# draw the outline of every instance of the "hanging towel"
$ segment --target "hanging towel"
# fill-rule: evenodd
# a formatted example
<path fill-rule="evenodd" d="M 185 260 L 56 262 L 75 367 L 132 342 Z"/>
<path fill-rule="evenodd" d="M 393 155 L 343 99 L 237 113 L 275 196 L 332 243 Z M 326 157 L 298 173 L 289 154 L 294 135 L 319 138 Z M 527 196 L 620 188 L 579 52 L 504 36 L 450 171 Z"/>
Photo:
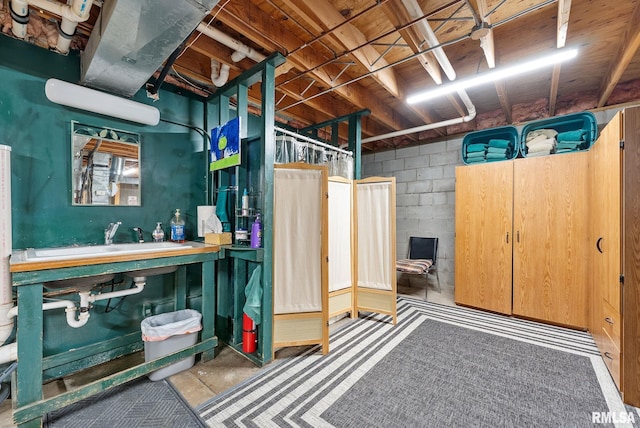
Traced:
<path fill-rule="evenodd" d="M 581 129 L 581 130 L 563 132 L 558 134 L 556 138 L 558 142 L 571 141 L 577 141 L 584 140 L 586 135 L 586 131 Z"/>
<path fill-rule="evenodd" d="M 482 143 L 474 143 L 476 144 L 472 144 L 468 145 L 466 149 L 467 153 L 476 152 L 485 151 L 486 147 L 486 145 Z"/>
<path fill-rule="evenodd" d="M 504 149 L 508 148 L 510 144 L 510 140 L 498 139 L 490 139 L 489 142 L 489 148 L 504 148 Z"/>
<path fill-rule="evenodd" d="M 231 231 L 231 227 L 227 213 L 227 194 L 229 190 L 227 186 L 219 186 L 218 191 L 216 205 L 216 215 L 222 224 L 223 226 L 223 231 L 227 232 Z"/>
<path fill-rule="evenodd" d="M 245 288 L 246 301 L 242 311 L 258 325 L 261 323 L 261 304 L 263 291 L 261 282 L 262 268 L 259 264 L 254 270 Z"/>

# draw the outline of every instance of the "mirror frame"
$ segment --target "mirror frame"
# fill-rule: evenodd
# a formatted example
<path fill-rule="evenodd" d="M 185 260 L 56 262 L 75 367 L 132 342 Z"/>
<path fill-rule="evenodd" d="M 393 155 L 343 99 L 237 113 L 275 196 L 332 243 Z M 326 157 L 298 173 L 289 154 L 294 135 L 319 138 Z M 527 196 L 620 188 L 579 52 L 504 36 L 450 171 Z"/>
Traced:
<path fill-rule="evenodd" d="M 75 121 L 71 121 L 71 201 L 73 206 L 116 206 L 120 207 L 131 206 L 142 206 L 141 195 L 140 135 L 138 133 L 105 127 L 89 125 Z"/>

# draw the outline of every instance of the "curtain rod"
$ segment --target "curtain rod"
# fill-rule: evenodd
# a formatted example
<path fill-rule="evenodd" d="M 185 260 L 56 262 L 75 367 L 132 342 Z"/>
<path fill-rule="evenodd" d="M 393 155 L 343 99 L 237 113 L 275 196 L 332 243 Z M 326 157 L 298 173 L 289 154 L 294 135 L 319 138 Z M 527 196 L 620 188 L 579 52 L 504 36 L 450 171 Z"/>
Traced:
<path fill-rule="evenodd" d="M 352 152 L 330 145 L 300 134 L 281 128 L 277 126 L 273 128 L 278 132 L 281 132 L 288 135 L 305 140 L 314 144 L 342 153 L 353 156 Z"/>

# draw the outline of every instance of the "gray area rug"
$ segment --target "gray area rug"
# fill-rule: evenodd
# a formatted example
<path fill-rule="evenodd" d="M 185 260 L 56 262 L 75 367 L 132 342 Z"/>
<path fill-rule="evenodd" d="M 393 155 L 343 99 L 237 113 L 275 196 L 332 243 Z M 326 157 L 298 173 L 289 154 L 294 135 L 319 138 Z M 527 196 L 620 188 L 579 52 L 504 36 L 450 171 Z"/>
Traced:
<path fill-rule="evenodd" d="M 87 427 L 94 428 L 175 427 L 194 428 L 207 426 L 174 388 L 165 380 L 151 382 L 145 376 L 124 384 L 107 390 L 58 410 L 49 413 L 44 420 L 44 426 L 52 428 Z"/>
<path fill-rule="evenodd" d="M 614 426 L 613 422 L 626 418 L 632 410 L 624 406 L 589 334 L 464 308 L 449 307 L 401 297 L 398 304 L 398 325 L 391 326 L 389 317 L 373 316 L 359 319 L 331 335 L 330 353 L 323 358 L 316 347 L 264 371 L 233 389 L 216 397 L 197 409 L 209 426 L 378 427 L 590 427 L 596 413 L 598 421 L 609 420 L 595 426 Z M 636 422 L 640 421 L 640 413 L 634 413 Z"/>

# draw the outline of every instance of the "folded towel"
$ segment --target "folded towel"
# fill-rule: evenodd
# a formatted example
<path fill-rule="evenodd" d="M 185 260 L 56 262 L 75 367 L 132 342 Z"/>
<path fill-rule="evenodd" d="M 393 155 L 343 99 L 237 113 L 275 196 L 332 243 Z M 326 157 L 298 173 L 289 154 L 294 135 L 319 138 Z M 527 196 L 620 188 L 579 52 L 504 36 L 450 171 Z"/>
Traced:
<path fill-rule="evenodd" d="M 546 140 L 547 142 L 541 142 L 528 147 L 527 153 L 543 152 L 545 151 L 550 153 L 554 148 L 555 146 L 556 145 L 552 142 L 548 142 L 550 140 Z"/>
<path fill-rule="evenodd" d="M 547 137 L 546 135 L 541 134 L 539 135 L 526 141 L 526 145 L 529 146 L 533 144 L 535 144 L 539 142 L 548 140 L 551 137 Z"/>
<path fill-rule="evenodd" d="M 583 141 L 567 141 L 563 142 L 558 142 L 555 146 L 559 149 L 577 149 L 580 145 L 584 143 Z"/>
<path fill-rule="evenodd" d="M 473 163 L 477 163 L 486 162 L 486 159 L 483 157 L 477 157 L 475 158 L 467 158 L 467 163 L 469 164 Z"/>
<path fill-rule="evenodd" d="M 486 144 L 482 143 L 474 143 L 476 144 L 472 144 L 468 145 L 466 149 L 467 153 L 473 152 L 484 151 L 485 151 L 486 147 Z"/>
<path fill-rule="evenodd" d="M 571 141 L 575 141 L 584 140 L 586 136 L 586 131 L 581 129 L 581 130 L 563 132 L 558 134 L 556 138 L 558 142 Z"/>
<path fill-rule="evenodd" d="M 502 148 L 490 147 L 487 149 L 487 153 L 495 153 L 506 154 L 511 152 L 512 151 L 508 148 Z"/>
<path fill-rule="evenodd" d="M 489 160 L 494 160 L 498 159 L 505 160 L 507 159 L 507 156 L 505 154 L 493 153 L 489 153 L 486 155 L 486 159 Z"/>
<path fill-rule="evenodd" d="M 553 138 L 547 138 L 543 139 L 539 138 L 536 138 L 526 143 L 526 146 L 529 148 L 536 145 L 541 144 L 551 144 L 555 145 L 556 144 L 556 140 L 552 137 Z"/>
<path fill-rule="evenodd" d="M 556 153 L 564 153 L 576 151 L 576 149 L 558 149 L 557 148 Z"/>
<path fill-rule="evenodd" d="M 468 158 L 480 157 L 484 158 L 485 154 L 485 152 L 481 151 L 483 152 L 475 152 L 469 153 L 465 156 Z"/>
<path fill-rule="evenodd" d="M 531 131 L 527 134 L 526 139 L 527 142 L 541 135 L 543 135 L 547 138 L 554 138 L 558 133 L 556 130 L 552 129 L 546 129 L 542 128 L 544 129 L 539 129 Z"/>
<path fill-rule="evenodd" d="M 510 144 L 511 144 L 509 140 L 499 139 L 490 139 L 489 142 L 489 148 L 508 148 Z"/>
<path fill-rule="evenodd" d="M 541 151 L 539 152 L 529 153 L 528 152 L 527 157 L 534 157 L 539 156 L 548 155 L 551 153 L 547 151 Z"/>

